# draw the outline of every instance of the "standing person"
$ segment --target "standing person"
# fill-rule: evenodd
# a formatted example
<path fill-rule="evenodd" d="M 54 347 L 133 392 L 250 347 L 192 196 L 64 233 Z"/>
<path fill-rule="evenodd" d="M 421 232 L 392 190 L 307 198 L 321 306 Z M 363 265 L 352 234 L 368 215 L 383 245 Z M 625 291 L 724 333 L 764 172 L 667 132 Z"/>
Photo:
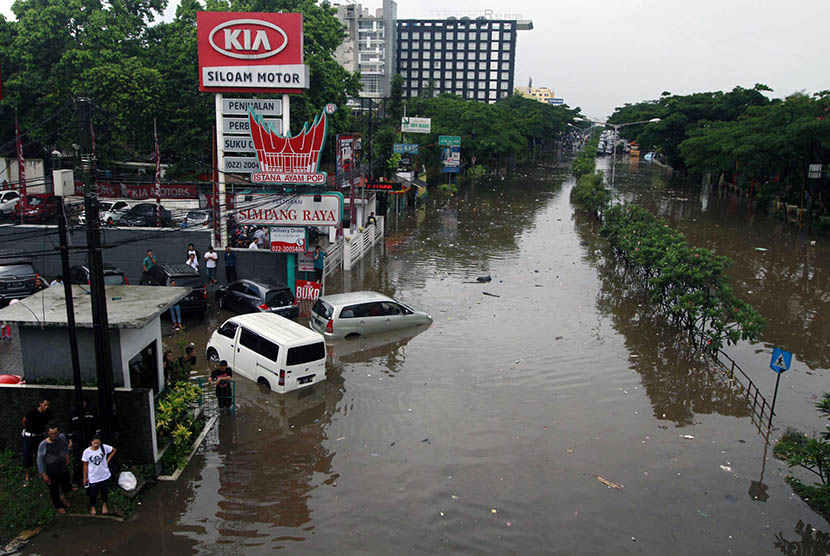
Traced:
<path fill-rule="evenodd" d="M 218 258 L 218 254 L 214 250 L 213 246 L 209 246 L 207 252 L 204 254 L 205 264 L 207 275 L 210 285 L 214 285 L 216 281 L 215 277 L 216 265 Z"/>
<path fill-rule="evenodd" d="M 69 468 L 69 453 L 70 443 L 66 438 L 64 434 L 60 433 L 59 428 L 56 424 L 49 424 L 47 438 L 39 444 L 37 454 L 37 465 L 42 479 L 48 484 L 53 504 L 59 513 L 63 515 L 70 504 L 65 495 L 71 491 Z"/>
<path fill-rule="evenodd" d="M 324 260 L 327 255 L 327 251 L 326 251 L 318 244 L 316 247 L 313 255 L 314 265 L 316 276 L 316 282 L 322 282 L 323 273 L 325 266 Z"/>
<path fill-rule="evenodd" d="M 371 212 L 367 220 L 367 226 L 370 225 L 376 225 L 376 219 L 374 213 L 375 212 Z"/>
<path fill-rule="evenodd" d="M 228 284 L 237 280 L 236 265 L 236 255 L 231 250 L 231 246 L 226 246 L 224 256 L 224 261 L 226 277 Z"/>
<path fill-rule="evenodd" d="M 50 408 L 51 403 L 48 399 L 43 399 L 36 408 L 27 413 L 22 419 L 21 423 L 23 428 L 22 434 L 23 438 L 23 450 L 22 454 L 23 466 L 25 469 L 25 479 L 24 486 L 28 485 L 30 478 L 30 469 L 33 463 L 35 455 L 46 431 L 47 424 L 51 421 L 53 414 Z"/>
<path fill-rule="evenodd" d="M 178 303 L 170 307 L 171 320 L 173 321 L 173 326 L 174 330 L 182 330 L 183 328 L 182 324 L 181 309 L 180 305 Z M 176 287 L 176 281 L 171 279 L 170 283 L 170 287 Z"/>
<path fill-rule="evenodd" d="M 146 284 L 150 284 L 151 275 L 150 273 L 152 269 L 156 266 L 157 262 L 153 254 L 152 250 L 147 250 L 145 258 L 143 260 L 143 273 L 141 282 Z"/>
<path fill-rule="evenodd" d="M 48 285 L 44 283 L 44 282 L 40 276 L 36 276 L 35 281 L 35 291 L 38 291 L 43 290 L 49 287 Z"/>
<path fill-rule="evenodd" d="M 82 457 L 83 464 L 84 486 L 88 488 L 88 493 L 90 508 L 90 515 L 96 515 L 96 499 L 99 491 L 101 494 L 102 505 L 101 514 L 108 514 L 108 488 L 107 483 L 111 476 L 109 464 L 116 452 L 115 448 L 102 442 L 98 435 L 94 435 L 90 442 L 90 446 L 84 450 Z"/>
<path fill-rule="evenodd" d="M 188 246 L 187 250 L 186 255 L 187 256 L 193 255 L 197 261 L 197 265 L 200 257 L 199 253 L 195 248 L 193 243 L 189 243 Z"/>
<path fill-rule="evenodd" d="M 174 381 L 173 377 L 175 362 L 174 357 L 172 351 L 169 350 L 164 353 L 163 358 L 163 373 L 166 385 L 172 385 Z"/>
<path fill-rule="evenodd" d="M 72 442 L 73 462 L 73 473 L 72 471 L 73 484 L 79 487 L 83 485 L 83 468 L 82 455 L 85 448 L 89 443 L 91 438 L 99 432 L 98 417 L 89 405 L 87 396 L 85 393 L 82 398 L 82 403 L 81 407 L 74 406 L 70 414 L 70 419 L 71 429 L 69 434 L 69 438 Z"/>
<path fill-rule="evenodd" d="M 199 267 L 199 263 L 195 256 L 196 255 L 190 254 L 187 259 L 185 263 L 185 264 L 189 266 L 198 272 Z"/>
<path fill-rule="evenodd" d="M 260 227 L 255 231 L 254 236 L 257 242 L 258 248 L 262 249 L 265 248 L 265 242 L 266 232 L 264 228 Z"/>
<path fill-rule="evenodd" d="M 247 248 L 250 249 L 258 249 L 258 240 L 255 238 L 253 238 L 249 244 Z"/>
<path fill-rule="evenodd" d="M 233 375 L 232 369 L 227 364 L 227 360 L 221 360 L 218 368 L 211 373 L 210 382 L 216 386 L 215 391 L 219 408 L 230 408 L 232 400 L 231 382 Z"/>

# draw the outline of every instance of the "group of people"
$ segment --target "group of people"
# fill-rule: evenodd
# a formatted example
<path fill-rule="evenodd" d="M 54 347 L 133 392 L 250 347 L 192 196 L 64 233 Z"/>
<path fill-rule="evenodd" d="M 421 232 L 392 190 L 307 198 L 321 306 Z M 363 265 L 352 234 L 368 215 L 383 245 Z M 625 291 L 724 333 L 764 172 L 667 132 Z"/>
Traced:
<path fill-rule="evenodd" d="M 204 260 L 207 278 L 211 286 L 217 284 L 216 275 L 216 268 L 219 255 L 214 249 L 213 246 L 209 246 L 206 251 L 201 257 Z M 229 282 L 237 280 L 236 273 L 236 256 L 231 250 L 230 246 L 226 246 L 224 256 L 224 261 L 226 277 Z M 189 243 L 187 248 L 184 262 L 189 266 L 198 272 L 200 266 L 200 255 L 193 243 Z M 159 264 L 151 249 L 147 251 L 142 263 L 143 273 L 148 277 L 152 277 L 154 273 L 153 269 Z"/>
<path fill-rule="evenodd" d="M 70 503 L 66 496 L 72 489 L 85 488 L 88 496 L 90 514 L 95 516 L 97 499 L 100 494 L 102 504 L 101 513 L 108 514 L 108 482 L 111 477 L 109 464 L 116 453 L 115 447 L 103 443 L 99 434 L 98 419 L 84 396 L 81 406 L 73 409 L 70 415 L 71 431 L 68 437 L 62 433 L 58 424 L 54 422 L 50 400 L 42 399 L 37 407 L 27 413 L 21 420 L 23 444 L 22 458 L 25 471 L 24 486 L 28 486 L 31 478 L 30 469 L 36 463 L 39 476 L 49 487 L 51 499 L 58 513 L 64 514 Z M 70 480 L 70 453 L 74 462 Z"/>

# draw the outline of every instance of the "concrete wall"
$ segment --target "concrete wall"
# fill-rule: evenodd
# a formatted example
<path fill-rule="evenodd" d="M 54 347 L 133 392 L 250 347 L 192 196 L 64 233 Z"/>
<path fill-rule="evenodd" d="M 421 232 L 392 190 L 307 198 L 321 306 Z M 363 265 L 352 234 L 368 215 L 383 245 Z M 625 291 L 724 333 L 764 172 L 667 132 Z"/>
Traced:
<path fill-rule="evenodd" d="M 33 326 L 19 326 L 19 330 L 24 371 L 28 381 L 38 378 L 58 379 L 72 381 L 73 377 L 68 332 L 67 328 L 47 327 L 43 329 Z M 97 377 L 95 360 L 94 333 L 93 328 L 77 328 L 79 359 L 82 381 L 95 381 Z M 112 330 L 109 336 L 112 355 L 113 380 L 114 386 L 125 386 L 124 375 L 115 370 L 121 369 L 121 349 L 118 330 Z"/>
<path fill-rule="evenodd" d="M 19 457 L 22 449 L 21 420 L 24 414 L 36 407 L 41 399 L 50 399 L 55 420 L 64 432 L 69 432 L 69 414 L 75 402 L 74 389 L 70 386 L 8 385 L 0 385 L 0 405 L 3 409 L 0 413 L 0 449 L 9 448 Z M 154 463 L 158 458 L 158 450 L 156 442 L 153 398 L 150 389 L 122 389 L 115 390 L 114 400 L 117 408 L 116 423 L 119 436 L 115 444 L 121 454 L 136 463 Z M 97 410 L 97 389 L 85 388 L 91 406 Z"/>
<path fill-rule="evenodd" d="M 155 340 L 156 342 L 156 349 L 157 381 L 160 391 L 164 389 L 164 380 L 162 362 L 163 353 L 161 333 L 161 322 L 160 318 L 156 318 L 152 322 L 142 329 L 119 329 L 121 347 L 120 352 L 121 367 L 124 371 L 124 378 L 125 386 L 129 388 L 131 387 L 129 372 L 129 361 Z"/>
<path fill-rule="evenodd" d="M 142 273 L 142 262 L 147 249 L 152 249 L 159 263 L 184 263 L 188 243 L 192 243 L 202 255 L 211 244 L 213 236 L 211 230 L 185 230 L 137 228 L 106 228 L 102 230 L 103 262 L 114 265 L 124 272 L 132 284 L 138 284 Z M 4 249 L 12 249 L 32 254 L 36 269 L 50 281 L 61 272 L 58 244 L 57 226 L 23 225 L 0 225 L 0 244 Z M 239 278 L 248 278 L 268 282 L 279 281 L 284 283 L 286 279 L 286 257 L 290 255 L 243 249 L 235 249 L 237 256 L 237 273 Z M 71 246 L 86 246 L 86 230 L 80 228 L 72 231 L 70 241 Z M 225 283 L 223 256 L 224 249 L 216 249 L 220 255 L 217 264 L 217 278 L 221 283 Z M 87 263 L 87 254 L 83 251 L 71 252 L 70 265 Z M 205 275 L 204 260 L 200 260 L 200 272 Z"/>

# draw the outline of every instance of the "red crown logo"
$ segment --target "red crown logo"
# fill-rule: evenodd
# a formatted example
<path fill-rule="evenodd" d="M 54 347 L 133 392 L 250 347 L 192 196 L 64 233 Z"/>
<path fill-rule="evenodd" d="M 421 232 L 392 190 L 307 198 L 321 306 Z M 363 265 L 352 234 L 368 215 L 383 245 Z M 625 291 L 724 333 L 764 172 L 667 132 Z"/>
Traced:
<path fill-rule="evenodd" d="M 251 181 L 257 183 L 300 184 L 321 184 L 326 182 L 327 176 L 324 172 L 318 172 L 320 152 L 324 145 L 327 132 L 327 121 L 325 112 L 317 116 L 310 127 L 305 123 L 301 132 L 293 137 L 278 134 L 251 108 L 249 114 L 250 131 L 262 172 L 251 174 Z"/>

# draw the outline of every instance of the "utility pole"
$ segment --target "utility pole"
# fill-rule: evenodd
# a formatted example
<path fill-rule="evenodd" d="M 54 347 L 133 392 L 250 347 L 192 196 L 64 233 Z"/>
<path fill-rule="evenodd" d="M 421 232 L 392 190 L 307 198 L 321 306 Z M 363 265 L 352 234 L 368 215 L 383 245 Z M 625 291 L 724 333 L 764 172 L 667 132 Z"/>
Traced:
<path fill-rule="evenodd" d="M 113 399 L 112 358 L 109 334 L 105 286 L 103 276 L 103 266 L 100 242 L 100 223 L 95 170 L 96 163 L 92 148 L 91 112 L 94 103 L 87 97 L 79 97 L 78 102 L 81 118 L 82 142 L 82 166 L 84 189 L 84 200 L 87 228 L 88 261 L 90 270 L 90 283 L 99 407 L 101 419 L 103 441 L 112 444 L 115 440 L 115 411 Z"/>

